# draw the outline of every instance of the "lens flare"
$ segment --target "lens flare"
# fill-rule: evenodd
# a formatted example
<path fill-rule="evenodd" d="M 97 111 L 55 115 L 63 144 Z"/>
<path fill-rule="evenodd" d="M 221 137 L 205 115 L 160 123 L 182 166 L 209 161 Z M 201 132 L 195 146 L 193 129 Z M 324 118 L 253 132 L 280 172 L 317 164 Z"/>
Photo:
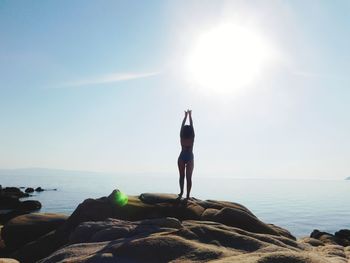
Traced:
<path fill-rule="evenodd" d="M 122 207 L 126 205 L 128 203 L 128 199 L 127 195 L 118 190 L 118 191 L 115 192 L 114 196 L 114 200 L 116 204 Z"/>

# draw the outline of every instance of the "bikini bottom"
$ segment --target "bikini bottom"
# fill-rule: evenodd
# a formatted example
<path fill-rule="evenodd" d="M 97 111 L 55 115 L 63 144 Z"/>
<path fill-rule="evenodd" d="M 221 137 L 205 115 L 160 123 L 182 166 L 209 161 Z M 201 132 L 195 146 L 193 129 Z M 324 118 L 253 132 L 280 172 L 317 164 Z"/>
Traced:
<path fill-rule="evenodd" d="M 180 156 L 179 154 L 179 159 L 184 161 L 186 163 L 193 160 L 194 158 L 194 156 L 192 152 L 190 151 L 181 151 Z"/>

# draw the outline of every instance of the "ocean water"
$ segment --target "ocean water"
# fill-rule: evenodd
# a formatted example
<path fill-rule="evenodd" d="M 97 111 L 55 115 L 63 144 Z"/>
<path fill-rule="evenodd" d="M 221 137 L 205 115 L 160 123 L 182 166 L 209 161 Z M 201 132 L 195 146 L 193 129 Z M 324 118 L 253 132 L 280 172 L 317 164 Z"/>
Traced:
<path fill-rule="evenodd" d="M 239 203 L 250 209 L 258 218 L 267 223 L 271 223 L 287 229 L 297 237 L 307 236 L 315 229 L 332 233 L 344 228 L 350 229 L 350 181 L 336 180 L 283 180 L 261 179 L 241 179 L 213 177 L 202 177 L 194 175 L 193 181 L 192 196 L 203 200 L 210 199 L 231 201 Z M 39 200 L 43 206 L 40 212 L 55 212 L 71 214 L 80 202 L 87 198 L 96 198 L 109 195 L 113 189 L 119 189 L 130 195 L 137 195 L 145 192 L 178 193 L 178 174 L 153 176 L 147 175 L 113 175 L 95 174 L 51 175 L 22 176 L 16 175 L 0 175 L 0 183 L 4 186 L 26 186 L 49 188 L 57 188 L 57 191 L 46 191 L 34 194 L 30 199 Z"/>

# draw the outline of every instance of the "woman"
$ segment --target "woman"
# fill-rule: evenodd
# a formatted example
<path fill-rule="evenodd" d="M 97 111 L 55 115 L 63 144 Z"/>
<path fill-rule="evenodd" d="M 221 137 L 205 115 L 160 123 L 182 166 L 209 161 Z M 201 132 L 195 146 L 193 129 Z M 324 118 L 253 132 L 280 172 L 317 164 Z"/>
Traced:
<path fill-rule="evenodd" d="M 191 110 L 185 111 L 185 116 L 182 122 L 180 133 L 180 139 L 182 150 L 179 156 L 178 161 L 178 167 L 180 176 L 179 180 L 180 188 L 180 193 L 178 198 L 181 199 L 183 194 L 184 182 L 185 175 L 186 177 L 187 187 L 187 191 L 186 200 L 188 200 L 190 196 L 190 193 L 192 185 L 192 174 L 194 166 L 193 146 L 195 134 L 194 135 L 193 123 L 191 114 Z M 187 118 L 189 116 L 190 125 L 185 125 Z"/>

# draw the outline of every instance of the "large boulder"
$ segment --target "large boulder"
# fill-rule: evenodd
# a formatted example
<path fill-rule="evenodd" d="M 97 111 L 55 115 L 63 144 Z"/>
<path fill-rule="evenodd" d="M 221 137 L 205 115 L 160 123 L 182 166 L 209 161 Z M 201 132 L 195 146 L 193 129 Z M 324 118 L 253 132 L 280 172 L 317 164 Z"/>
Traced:
<path fill-rule="evenodd" d="M 20 201 L 19 201 L 18 197 L 12 196 L 0 195 L 0 209 L 15 209 L 20 205 Z"/>
<path fill-rule="evenodd" d="M 22 192 L 19 188 L 15 187 L 6 187 L 4 188 L 0 188 L 1 189 L 0 194 L 0 209 L 5 210 L 9 210 L 4 213 L 4 210 L 0 215 L 0 223 L 4 223 L 14 216 L 21 214 L 22 209 L 20 207 L 22 203 L 19 199 L 20 198 L 28 196 L 28 194 Z"/>
<path fill-rule="evenodd" d="M 20 247 L 29 242 L 33 241 L 46 234 L 56 229 L 60 226 L 66 221 L 67 217 L 66 215 L 49 213 L 33 213 L 19 216 L 12 219 L 4 225 L 1 232 L 1 236 L 4 241 L 7 248 L 14 250 Z"/>
<path fill-rule="evenodd" d="M 286 236 L 286 237 L 296 239 L 286 230 L 280 231 L 264 223 L 254 216 L 248 209 L 238 204 L 226 202 L 200 201 L 193 199 L 189 200 L 186 204 L 179 202 L 176 195 L 154 194 L 141 194 L 139 197 L 131 196 L 127 205 L 121 207 L 116 204 L 111 196 L 107 198 L 93 199 L 89 199 L 80 204 L 67 221 L 65 225 L 66 229 L 73 229 L 81 223 L 88 221 L 100 221 L 109 218 L 114 218 L 133 221 L 149 218 L 173 217 L 181 220 L 206 220 L 218 222 L 231 226 L 238 227 L 252 232 Z M 211 216 L 206 212 L 207 208 L 210 211 L 216 211 Z"/>
<path fill-rule="evenodd" d="M 26 193 L 22 192 L 20 188 L 14 187 L 6 187 L 2 189 L 2 195 L 11 196 L 17 197 L 18 198 L 26 197 L 30 196 Z"/>
<path fill-rule="evenodd" d="M 18 203 L 15 208 L 16 209 L 11 210 L 6 213 L 2 214 L 0 214 L 0 223 L 4 224 L 13 218 L 25 214 L 27 214 L 34 211 L 40 210 L 41 206 L 41 204 L 39 201 L 33 200 L 28 200 L 21 202 L 22 201 L 18 201 Z"/>
<path fill-rule="evenodd" d="M 139 196 L 130 196 L 127 204 L 123 206 L 116 202 L 114 191 L 110 196 L 97 199 L 88 199 L 81 203 L 70 217 L 59 228 L 41 236 L 37 239 L 22 246 L 10 256 L 22 262 L 36 262 L 41 259 L 40 263 L 67 262 L 91 263 L 110 262 L 201 262 L 205 261 L 226 262 L 264 263 L 277 262 L 300 263 L 336 263 L 347 262 L 350 257 L 350 246 L 346 246 L 350 231 L 346 230 L 338 231 L 335 235 L 315 230 L 310 237 L 298 241 L 286 230 L 280 227 L 262 222 L 250 211 L 245 207 L 236 203 L 210 200 L 203 201 L 192 198 L 185 203 L 178 199 L 176 195 L 160 194 L 143 194 Z M 18 233 L 13 235 L 19 237 Z"/>
<path fill-rule="evenodd" d="M 36 200 L 28 200 L 21 202 L 17 209 L 20 210 L 30 212 L 35 211 L 41 209 L 42 206 L 40 202 Z"/>
<path fill-rule="evenodd" d="M 337 246 L 328 246 L 316 247 L 281 236 L 275 235 L 254 233 L 215 222 L 187 220 L 181 222 L 173 218 L 155 219 L 132 222 L 123 220 L 110 219 L 99 222 L 86 222 L 79 225 L 72 233 L 69 244 L 61 248 L 46 258 L 42 259 L 39 263 L 69 262 L 90 263 L 113 262 L 127 263 L 172 262 L 223 262 L 262 263 L 326 263 L 347 262 L 348 252 L 345 248 Z"/>
<path fill-rule="evenodd" d="M 185 203 L 178 199 L 176 195 L 158 194 L 143 194 L 139 196 L 129 196 L 127 204 L 123 206 L 116 202 L 116 191 L 109 196 L 97 199 L 88 199 L 81 203 L 69 218 L 57 229 L 40 237 L 36 240 L 26 244 L 10 256 L 22 262 L 36 262 L 41 259 L 40 263 L 67 262 L 93 263 L 98 262 L 200 262 L 206 261 L 225 262 L 267 263 L 272 262 L 305 263 L 315 263 L 346 262 L 350 255 L 350 247 L 341 246 L 333 241 L 347 238 L 348 231 L 344 230 L 338 232 L 336 239 L 329 233 L 313 232 L 312 237 L 298 241 L 286 230 L 280 227 L 262 222 L 250 211 L 245 207 L 235 203 L 210 200 L 203 201 L 192 198 Z"/>
<path fill-rule="evenodd" d="M 333 234 L 337 237 L 342 239 L 346 239 L 350 241 L 350 230 L 348 229 L 342 229 L 340 230 L 334 233 L 336 234 Z"/>
<path fill-rule="evenodd" d="M 81 248 L 85 247 L 98 258 L 94 262 L 109 261 L 108 256 L 93 252 L 95 248 L 109 246 L 106 242 L 122 243 L 120 249 L 118 244 L 118 253 L 128 259 L 130 254 L 133 249 L 142 255 L 146 253 L 153 253 L 166 261 L 175 258 L 187 260 L 193 256 L 193 260 L 219 258 L 222 254 L 222 246 L 230 246 L 224 241 L 231 235 L 227 234 L 219 234 L 211 228 L 220 229 L 228 227 L 228 232 L 233 231 L 236 236 L 249 234 L 251 240 L 245 246 L 264 247 L 253 240 L 257 237 L 268 242 L 281 243 L 295 247 L 295 239 L 287 230 L 263 223 L 250 211 L 245 207 L 236 203 L 213 201 L 215 200 L 204 201 L 192 198 L 186 202 L 178 199 L 176 195 L 146 193 L 139 196 L 129 196 L 127 205 L 123 205 L 116 201 L 116 195 L 119 191 L 115 191 L 108 196 L 96 199 L 87 199 L 79 205 L 63 225 L 53 232 L 47 234 L 32 242 L 25 245 L 11 255 L 22 262 L 36 262 L 41 258 L 45 257 L 65 244 L 73 244 L 68 249 L 44 262 L 54 262 L 70 249 L 76 250 L 82 244 Z M 208 233 L 208 237 L 219 235 L 218 239 L 210 240 L 205 240 L 205 233 Z M 211 243 L 202 249 L 196 250 L 204 241 Z M 197 239 L 198 244 L 193 244 L 183 239 Z M 93 248 L 85 242 L 98 242 L 97 246 Z M 163 236 L 158 233 L 168 233 L 169 231 L 174 234 Z M 179 247 L 172 251 L 172 242 Z M 146 237 L 155 235 L 157 238 L 143 239 Z M 144 262 L 139 258 L 135 258 L 135 262 Z M 155 262 L 152 255 L 148 262 Z M 212 244 L 219 247 L 212 250 Z M 131 239 L 130 245 L 125 241 Z M 141 248 L 144 242 L 145 247 Z"/>

